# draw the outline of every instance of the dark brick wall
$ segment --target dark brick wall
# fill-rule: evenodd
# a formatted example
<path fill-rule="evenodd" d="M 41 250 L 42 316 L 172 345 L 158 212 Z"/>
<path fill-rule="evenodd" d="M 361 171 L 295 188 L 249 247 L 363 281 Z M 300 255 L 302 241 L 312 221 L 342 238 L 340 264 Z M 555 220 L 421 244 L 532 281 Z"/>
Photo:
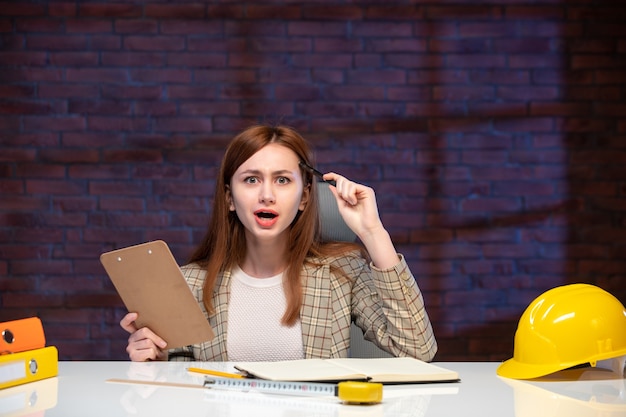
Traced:
<path fill-rule="evenodd" d="M 253 122 L 282 122 L 295 126 L 314 143 L 320 168 L 339 172 L 376 188 L 382 216 L 401 252 L 405 254 L 422 287 L 441 348 L 436 360 L 501 360 L 511 356 L 516 322 L 529 302 L 546 289 L 571 282 L 594 282 L 626 302 L 626 10 L 619 2 L 599 1 L 417 1 L 204 2 L 198 1 L 0 1 L 0 320 L 38 315 L 44 323 L 49 344 L 58 345 L 62 359 L 124 359 L 126 336 L 117 324 L 125 310 L 97 259 L 101 252 L 154 239 L 165 239 L 181 264 L 204 232 L 213 191 L 213 179 L 226 141 L 241 128 Z"/>

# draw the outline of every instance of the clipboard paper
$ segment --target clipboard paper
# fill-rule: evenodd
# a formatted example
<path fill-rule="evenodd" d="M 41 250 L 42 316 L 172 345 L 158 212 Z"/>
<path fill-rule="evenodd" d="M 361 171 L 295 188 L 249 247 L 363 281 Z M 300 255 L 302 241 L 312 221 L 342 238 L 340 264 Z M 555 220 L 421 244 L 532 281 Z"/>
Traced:
<path fill-rule="evenodd" d="M 211 340 L 214 336 L 214 332 L 191 291 L 179 267 L 165 242 L 158 240 L 103 253 L 100 260 L 128 311 L 138 313 L 137 328 L 148 327 L 167 342 L 168 349 L 176 348 Z"/>

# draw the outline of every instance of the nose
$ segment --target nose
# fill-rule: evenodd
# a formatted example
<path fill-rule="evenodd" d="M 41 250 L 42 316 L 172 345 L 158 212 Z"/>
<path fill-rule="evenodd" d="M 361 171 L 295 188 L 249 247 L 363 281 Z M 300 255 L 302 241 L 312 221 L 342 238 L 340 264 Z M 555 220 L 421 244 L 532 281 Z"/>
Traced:
<path fill-rule="evenodd" d="M 261 188 L 259 198 L 260 202 L 266 203 L 275 203 L 275 196 L 271 184 L 265 183 Z"/>

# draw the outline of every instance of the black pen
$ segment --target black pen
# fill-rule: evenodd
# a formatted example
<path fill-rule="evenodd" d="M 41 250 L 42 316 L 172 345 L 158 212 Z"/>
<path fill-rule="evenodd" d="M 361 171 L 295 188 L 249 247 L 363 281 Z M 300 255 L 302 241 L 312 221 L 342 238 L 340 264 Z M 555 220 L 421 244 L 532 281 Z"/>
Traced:
<path fill-rule="evenodd" d="M 299 164 L 301 167 L 309 172 L 313 175 L 318 177 L 321 180 L 333 186 L 336 186 L 336 181 L 332 180 L 325 180 L 322 173 L 305 162 L 301 160 Z"/>

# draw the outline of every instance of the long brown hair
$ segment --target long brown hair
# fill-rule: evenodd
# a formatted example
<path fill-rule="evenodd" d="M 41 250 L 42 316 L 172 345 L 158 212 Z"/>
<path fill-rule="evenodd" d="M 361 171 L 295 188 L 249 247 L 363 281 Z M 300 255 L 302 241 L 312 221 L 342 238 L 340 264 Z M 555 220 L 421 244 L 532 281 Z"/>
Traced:
<path fill-rule="evenodd" d="M 306 140 L 294 130 L 286 126 L 271 126 L 256 125 L 248 128 L 234 137 L 225 152 L 217 179 L 212 212 L 207 231 L 201 243 L 191 257 L 190 262 L 195 262 L 208 270 L 203 287 L 203 302 L 208 312 L 213 314 L 214 308 L 212 301 L 218 275 L 222 272 L 242 263 L 246 254 L 245 229 L 234 211 L 230 211 L 226 190 L 236 170 L 248 159 L 261 149 L 269 144 L 278 144 L 292 150 L 301 161 L 313 166 L 311 150 Z M 304 209 L 297 214 L 289 230 L 288 265 L 284 273 L 285 292 L 287 301 L 286 310 L 281 320 L 283 324 L 292 325 L 298 320 L 302 299 L 301 268 L 311 258 L 354 249 L 357 245 L 349 244 L 322 244 L 320 234 L 317 193 L 316 189 L 317 185 L 310 173 L 301 169 L 305 186 L 311 187 L 308 201 Z"/>

